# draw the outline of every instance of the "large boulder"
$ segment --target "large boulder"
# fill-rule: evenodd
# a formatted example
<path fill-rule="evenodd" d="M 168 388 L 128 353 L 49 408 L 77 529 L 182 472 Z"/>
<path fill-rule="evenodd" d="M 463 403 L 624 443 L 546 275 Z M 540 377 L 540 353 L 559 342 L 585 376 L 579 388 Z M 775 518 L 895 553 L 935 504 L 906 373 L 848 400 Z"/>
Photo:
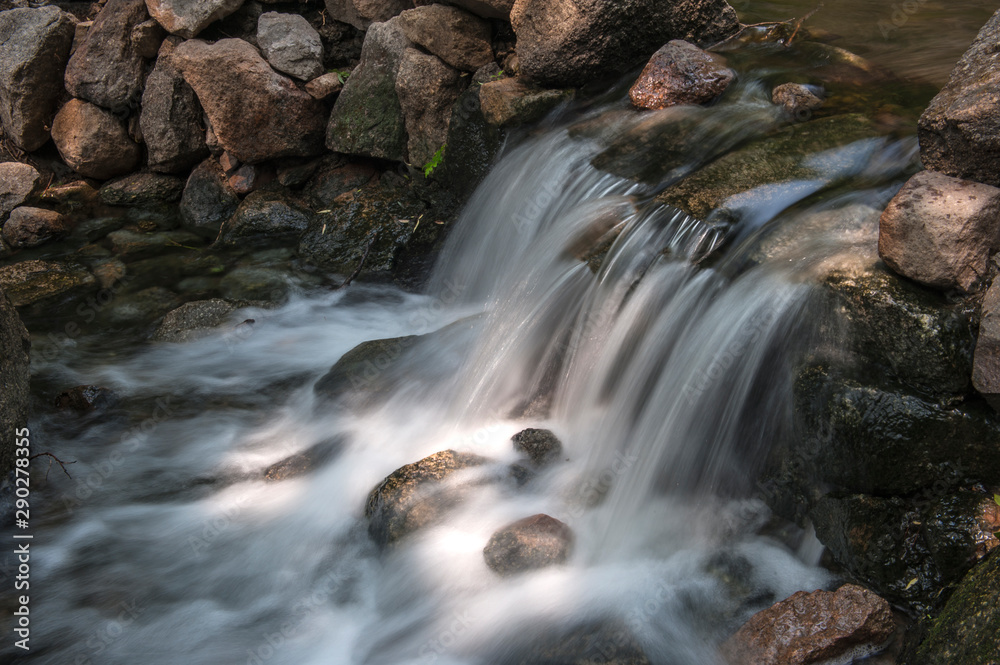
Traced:
<path fill-rule="evenodd" d="M 396 89 L 396 81 L 405 52 L 411 45 L 402 29 L 398 17 L 389 21 L 372 25 L 366 34 L 360 62 L 347 81 L 333 108 L 326 134 L 326 146 L 336 152 L 374 157 L 398 161 L 408 161 L 406 123 Z"/>
<path fill-rule="evenodd" d="M 231 315 L 240 307 L 239 303 L 221 299 L 212 299 L 208 300 L 189 302 L 167 313 L 151 337 L 152 341 L 177 343 L 193 341 L 219 332 L 220 327 L 231 319 Z"/>
<path fill-rule="evenodd" d="M 509 21 L 511 13 L 516 0 L 449 0 L 449 4 L 455 5 L 463 8 L 479 16 L 486 18 L 495 18 Z"/>
<path fill-rule="evenodd" d="M 982 394 L 994 408 L 1000 410 L 1000 280 L 995 280 L 983 297 L 979 331 L 974 356 L 972 379 L 975 389 Z"/>
<path fill-rule="evenodd" d="M 149 13 L 170 33 L 188 39 L 192 38 L 210 24 L 231 14 L 241 7 L 245 0 L 145 0 Z"/>
<path fill-rule="evenodd" d="M 518 521 L 503 528 L 494 533 L 483 550 L 485 561 L 489 567 L 501 576 L 510 576 L 518 573 L 564 563 L 568 560 L 572 550 L 574 540 L 572 532 L 566 524 L 547 515 L 539 514 Z"/>
<path fill-rule="evenodd" d="M 173 62 L 196 93 L 205 111 L 220 146 L 243 162 L 255 163 L 280 157 L 313 155 L 321 152 L 325 113 L 322 104 L 297 87 L 292 80 L 275 72 L 251 45 L 239 39 L 223 39 L 213 44 L 198 40 L 188 40 L 174 50 Z"/>
<path fill-rule="evenodd" d="M 141 154 L 140 146 L 131 139 L 126 128 L 118 118 L 109 111 L 83 100 L 73 99 L 63 106 L 56 115 L 52 127 L 52 138 L 64 162 L 83 176 L 104 180 L 132 171 L 138 166 Z"/>
<path fill-rule="evenodd" d="M 91 273 L 80 265 L 37 260 L 29 260 L 0 268 L 0 291 L 4 291 L 16 308 L 39 303 L 51 303 L 67 297 L 82 295 L 96 289 L 96 280 Z"/>
<path fill-rule="evenodd" d="M 59 97 L 63 91 L 63 76 L 75 33 L 75 18 L 53 6 L 37 8 L 21 8 L 0 12 L 0 122 L 5 137 L 24 150 L 30 152 L 39 148 L 48 140 L 50 123 Z"/>
<path fill-rule="evenodd" d="M 284 240 L 296 242 L 298 238 L 308 227 L 311 215 L 280 193 L 258 191 L 247 196 L 239 206 L 233 216 L 222 225 L 217 242 L 222 245 L 241 245 L 255 242 L 273 244 Z"/>
<path fill-rule="evenodd" d="M 206 237 L 215 238 L 224 222 L 230 218 L 239 204 L 239 198 L 231 186 L 221 166 L 215 158 L 211 157 L 200 164 L 193 170 L 186 183 L 180 200 L 180 211 L 183 225 L 188 229 Z"/>
<path fill-rule="evenodd" d="M 418 340 L 418 335 L 404 337 L 365 341 L 344 354 L 314 386 L 314 392 L 319 399 L 324 402 L 336 401 L 347 395 L 359 396 L 368 399 L 386 394 L 393 384 L 394 366 Z"/>
<path fill-rule="evenodd" d="M 2 234 L 3 239 L 11 248 L 20 249 L 34 247 L 64 236 L 72 229 L 73 225 L 70 220 L 63 215 L 55 211 L 39 208 L 24 206 L 14 210 L 3 227 Z"/>
<path fill-rule="evenodd" d="M 530 428 L 515 434 L 512 438 L 513 448 L 518 452 L 528 457 L 534 466 L 541 467 L 548 465 L 556 461 L 562 454 L 562 443 L 551 430 Z"/>
<path fill-rule="evenodd" d="M 404 117 L 408 138 L 407 149 L 410 163 L 420 166 L 428 163 L 447 140 L 448 130 L 453 105 L 463 90 L 464 83 L 460 73 L 433 55 L 426 54 L 414 48 L 408 48 L 403 55 L 396 81 L 396 90 Z"/>
<path fill-rule="evenodd" d="M 148 47 L 137 28 L 150 18 L 144 0 L 109 0 L 98 15 L 82 43 L 77 46 L 68 63 L 65 74 L 66 89 L 74 96 L 110 110 L 121 112 L 138 106 L 146 71 L 146 61 L 142 53 Z"/>
<path fill-rule="evenodd" d="M 29 351 L 31 344 L 29 335 L 7 295 L 0 289 L 0 385 L 4 386 L 0 394 L 0 436 L 4 437 L 0 445 L 0 475 L 5 478 L 14 467 L 16 431 L 27 425 L 29 402 Z"/>
<path fill-rule="evenodd" d="M 261 15 L 258 22 L 257 39 L 259 45 L 269 63 L 277 70 L 305 81 L 310 80 L 323 74 L 323 46 L 319 34 L 303 16 L 295 14 L 283 14 L 275 12 L 268 12 Z"/>
<path fill-rule="evenodd" d="M 405 10 L 413 7 L 413 2 L 406 0 L 325 0 L 326 9 L 331 18 L 337 21 L 349 24 L 360 30 L 366 30 L 371 24 L 387 21 Z"/>
<path fill-rule="evenodd" d="M 661 48 L 654 54 L 629 92 L 631 103 L 639 109 L 661 109 L 677 105 L 687 104 L 694 105 L 706 103 L 721 95 L 735 78 L 735 72 L 725 66 L 723 59 L 682 40 L 673 40 Z"/>
<path fill-rule="evenodd" d="M 955 178 L 931 171 L 924 171 L 913 176 L 890 203 L 881 217 L 879 227 L 879 256 L 895 271 L 918 282 L 946 291 L 970 292 L 979 287 L 986 276 L 989 257 L 1000 241 L 1000 188 Z"/>
<path fill-rule="evenodd" d="M 172 62 L 172 54 L 180 40 L 174 36 L 164 41 L 161 47 L 153 70 L 147 79 L 143 93 L 140 126 L 147 149 L 147 164 L 151 170 L 166 173 L 174 173 L 186 171 L 209 155 L 205 139 L 205 130 L 202 119 L 203 111 L 195 93 Z"/>
<path fill-rule="evenodd" d="M 1000 70 L 997 66 L 996 44 L 1000 39 L 1000 11 L 998 11 L 982 29 L 974 42 L 955 67 L 948 82 L 924 112 L 919 121 L 919 136 L 922 161 L 925 167 L 952 176 L 1000 186 L 1000 138 L 995 129 L 1000 119 L 1000 100 L 994 92 L 1000 84 Z"/>
<path fill-rule="evenodd" d="M 682 0 L 678 2 L 662 2 L 658 0 L 516 0 L 511 15 L 511 21 L 516 34 L 520 73 L 549 86 L 580 86 L 593 79 L 622 73 L 649 57 L 666 42 L 673 39 L 683 39 L 701 46 L 710 45 L 736 33 L 740 26 L 736 13 L 725 0 Z"/>
<path fill-rule="evenodd" d="M 460 9 L 437 4 L 431 4 L 405 11 L 398 18 L 407 38 L 454 68 L 469 72 L 474 72 L 493 61 L 493 53 L 491 45 L 491 28 L 488 22 Z"/>
<path fill-rule="evenodd" d="M 11 212 L 37 193 L 41 188 L 41 177 L 38 171 L 30 165 L 17 162 L 5 162 L 0 164 L 0 225 Z"/>

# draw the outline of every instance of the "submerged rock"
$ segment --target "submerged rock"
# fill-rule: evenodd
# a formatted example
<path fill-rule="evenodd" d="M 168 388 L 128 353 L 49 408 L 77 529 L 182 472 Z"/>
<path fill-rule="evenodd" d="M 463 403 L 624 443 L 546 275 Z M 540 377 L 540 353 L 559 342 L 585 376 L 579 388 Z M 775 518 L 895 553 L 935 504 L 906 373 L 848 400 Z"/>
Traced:
<path fill-rule="evenodd" d="M 798 120 L 808 119 L 809 115 L 823 106 L 824 100 L 821 94 L 821 90 L 817 90 L 815 86 L 810 86 L 794 83 L 788 83 L 776 86 L 772 92 L 772 102 L 783 107 L 788 114 Z"/>
<path fill-rule="evenodd" d="M 26 426 L 29 414 L 30 378 L 29 353 L 31 342 L 27 331 L 12 303 L 6 295 L 4 286 L 0 284 L 0 383 L 4 387 L 0 394 L 0 436 L 4 437 L 0 447 L 0 473 L 5 477 L 14 467 L 16 432 Z"/>
<path fill-rule="evenodd" d="M 231 316 L 239 307 L 238 303 L 221 299 L 213 299 L 201 301 L 189 302 L 167 313 L 151 338 L 152 341 L 178 343 L 196 340 L 218 332 L 219 328 L 230 320 Z"/>
<path fill-rule="evenodd" d="M 523 644 L 508 647 L 506 652 L 491 661 L 521 665 L 651 665 L 650 659 L 646 656 L 633 631 L 620 620 L 598 621 L 567 627 L 542 624 L 524 628 L 520 635 Z"/>
<path fill-rule="evenodd" d="M 393 365 L 419 340 L 417 335 L 404 337 L 370 341 L 360 344 L 346 353 L 333 366 L 314 386 L 314 392 L 320 399 L 335 400 L 349 393 L 360 394 L 369 397 L 387 392 L 391 385 L 391 372 Z"/>
<path fill-rule="evenodd" d="M 735 78 L 735 72 L 725 66 L 723 58 L 705 51 L 685 41 L 673 39 L 654 54 L 629 92 L 630 101 L 636 108 L 655 110 L 677 105 L 694 105 L 706 103 L 721 95 Z"/>
<path fill-rule="evenodd" d="M 494 533 L 483 551 L 487 565 L 501 576 L 508 576 L 527 571 L 564 563 L 568 560 L 572 549 L 574 538 L 571 530 L 566 524 L 547 515 L 539 514 L 518 521 L 503 528 Z"/>
<path fill-rule="evenodd" d="M 308 474 L 337 455 L 342 447 L 342 441 L 336 438 L 315 444 L 305 451 L 292 455 L 268 467 L 264 472 L 264 479 L 268 481 L 280 481 L 295 478 Z"/>
<path fill-rule="evenodd" d="M 55 400 L 55 406 L 61 410 L 74 412 L 78 414 L 86 414 L 105 411 L 115 406 L 120 400 L 119 395 L 110 389 L 92 385 L 83 385 L 70 389 L 59 394 Z"/>
<path fill-rule="evenodd" d="M 526 429 L 514 435 L 511 439 L 515 450 L 526 455 L 535 467 L 542 467 L 552 463 L 562 454 L 562 444 L 551 430 L 537 429 Z"/>

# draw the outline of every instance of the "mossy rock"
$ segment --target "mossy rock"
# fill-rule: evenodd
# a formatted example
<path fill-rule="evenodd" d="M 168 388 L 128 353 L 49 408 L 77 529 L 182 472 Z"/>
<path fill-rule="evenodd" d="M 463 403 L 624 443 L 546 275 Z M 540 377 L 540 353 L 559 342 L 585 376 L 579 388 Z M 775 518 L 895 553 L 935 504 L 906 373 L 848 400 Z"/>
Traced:
<path fill-rule="evenodd" d="M 453 107 L 448 133 L 444 163 L 433 176 L 445 182 L 463 200 L 471 194 L 487 175 L 504 145 L 506 130 L 488 123 L 482 113 L 478 87 L 475 83 L 460 96 Z"/>
<path fill-rule="evenodd" d="M 20 308 L 32 305 L 47 305 L 67 299 L 79 297 L 96 291 L 98 287 L 97 280 L 87 269 L 78 264 L 35 260 L 29 260 L 0 268 L 0 289 L 5 292 L 14 306 Z"/>

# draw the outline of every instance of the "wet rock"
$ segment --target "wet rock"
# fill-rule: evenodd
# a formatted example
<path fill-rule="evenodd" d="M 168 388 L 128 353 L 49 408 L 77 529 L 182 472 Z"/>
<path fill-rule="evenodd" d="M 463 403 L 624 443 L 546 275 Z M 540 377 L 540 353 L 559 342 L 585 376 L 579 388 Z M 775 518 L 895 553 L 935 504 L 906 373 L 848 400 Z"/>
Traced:
<path fill-rule="evenodd" d="M 110 112 L 93 104 L 74 98 L 63 106 L 56 115 L 52 127 L 52 138 L 64 162 L 83 176 L 104 180 L 130 172 L 139 164 L 141 149 L 130 137 L 125 126 Z"/>
<path fill-rule="evenodd" d="M 690 43 L 680 40 L 674 40 L 663 46 L 654 54 L 629 92 L 630 99 L 635 108 L 652 110 L 678 105 L 695 105 L 709 102 L 723 93 L 735 78 L 735 72 L 725 66 L 725 60 L 720 56 L 711 54 Z"/>
<path fill-rule="evenodd" d="M 646 59 L 670 39 L 684 39 L 700 46 L 710 45 L 736 33 L 740 27 L 736 12 L 723 0 L 697 0 L 680 4 L 659 2 L 655 0 L 517 0 L 511 12 L 511 22 L 517 37 L 517 51 L 522 75 L 551 87 L 583 85 L 596 78 L 623 73 L 642 60 Z"/>
<path fill-rule="evenodd" d="M 260 165 L 244 164 L 238 168 L 229 176 L 228 181 L 234 192 L 239 196 L 245 196 L 274 180 L 274 171 L 267 165 Z"/>
<path fill-rule="evenodd" d="M 319 76 L 310 81 L 305 85 L 305 89 L 314 99 L 321 100 L 327 99 L 340 92 L 343 87 L 340 77 L 337 73 L 327 73 Z"/>
<path fill-rule="evenodd" d="M 48 187 L 41 192 L 39 196 L 40 202 L 61 209 L 84 210 L 98 202 L 98 190 L 89 183 L 83 180 L 79 180 Z"/>
<path fill-rule="evenodd" d="M 306 195 L 320 209 L 334 205 L 340 196 L 362 188 L 377 180 L 378 172 L 371 164 L 351 162 L 346 164 L 343 158 L 338 156 L 324 156 L 318 166 L 316 172 L 309 182 L 306 188 Z"/>
<path fill-rule="evenodd" d="M 558 105 L 572 98 L 573 94 L 572 90 L 548 90 L 539 88 L 519 78 L 507 78 L 485 83 L 479 88 L 479 97 L 482 114 L 488 123 L 498 126 L 517 126 L 539 120 Z"/>
<path fill-rule="evenodd" d="M 515 4 L 515 0 L 449 0 L 449 3 L 463 8 L 475 14 L 484 18 L 496 18 L 509 21 L 512 8 Z"/>
<path fill-rule="evenodd" d="M 993 93 L 1000 84 L 1000 73 L 995 64 L 995 45 L 1000 38 L 1000 13 L 996 13 L 982 29 L 974 42 L 955 67 L 948 82 L 924 112 L 919 121 L 919 136 L 922 162 L 926 168 L 959 178 L 1000 186 L 1000 145 L 995 128 L 1000 119 L 1000 101 Z"/>
<path fill-rule="evenodd" d="M 122 206 L 149 206 L 157 204 L 175 202 L 180 199 L 186 182 L 178 177 L 154 173 L 135 173 L 106 183 L 99 191 L 100 200 L 107 205 Z"/>
<path fill-rule="evenodd" d="M 260 191 L 250 194 L 239 206 L 233 216 L 222 225 L 216 244 L 235 246 L 255 242 L 277 243 L 286 240 L 296 242 L 309 225 L 311 215 L 281 193 Z"/>
<path fill-rule="evenodd" d="M 421 166 L 431 161 L 438 149 L 446 142 L 452 107 L 464 88 L 464 83 L 458 71 L 448 66 L 435 56 L 425 54 L 413 48 L 407 48 L 403 56 L 396 81 L 396 90 L 403 115 L 408 136 L 408 156 L 411 163 Z"/>
<path fill-rule="evenodd" d="M 295 14 L 280 14 L 276 12 L 268 12 L 261 15 L 258 24 L 257 41 L 267 60 L 275 69 L 305 81 L 316 78 L 323 73 L 323 47 L 319 34 L 303 16 Z"/>
<path fill-rule="evenodd" d="M 67 217 L 55 211 L 38 208 L 22 206 L 14 210 L 3 227 L 2 235 L 5 242 L 14 249 L 21 249 L 39 246 L 51 240 L 60 238 L 68 234 L 72 229 L 73 224 Z"/>
<path fill-rule="evenodd" d="M 806 120 L 812 112 L 822 107 L 824 101 L 821 91 L 816 90 L 815 86 L 810 86 L 794 83 L 788 83 L 777 86 L 772 92 L 772 102 L 783 107 L 788 114 L 798 120 Z"/>
<path fill-rule="evenodd" d="M 444 162 L 441 181 L 446 184 L 463 200 L 471 194 L 488 173 L 503 145 L 505 134 L 503 129 L 486 121 L 482 111 L 479 85 L 474 81 L 470 88 L 461 95 L 452 110 L 447 142 L 447 158 Z"/>
<path fill-rule="evenodd" d="M 281 481 L 306 475 L 336 456 L 342 448 L 343 444 L 338 438 L 321 442 L 300 453 L 295 454 L 268 467 L 264 472 L 264 479 L 268 481 Z"/>
<path fill-rule="evenodd" d="M 849 663 L 881 651 L 896 630 L 889 604 L 872 592 L 856 585 L 848 584 L 833 592 L 819 590 L 811 593 L 801 591 L 769 608 L 754 615 L 722 648 L 723 655 L 731 665 L 803 665 L 820 662 Z"/>
<path fill-rule="evenodd" d="M 112 232 L 107 236 L 111 243 L 112 251 L 124 258 L 135 259 L 156 255 L 170 248 L 182 249 L 186 246 L 195 246 L 201 243 L 200 238 L 186 231 L 142 232 L 126 229 Z"/>
<path fill-rule="evenodd" d="M 91 271 L 97 279 L 99 284 L 102 289 L 108 289 L 113 287 L 121 281 L 127 273 L 127 269 L 124 263 L 117 259 L 109 259 L 96 264 L 92 264 Z"/>
<path fill-rule="evenodd" d="M 314 392 L 320 399 L 333 401 L 349 394 L 362 394 L 367 398 L 386 393 L 391 385 L 392 369 L 395 364 L 418 340 L 417 336 L 405 337 L 370 341 L 362 343 L 349 351 L 336 362 L 332 367 L 314 386 Z"/>
<path fill-rule="evenodd" d="M 97 16 L 86 37 L 74 52 L 67 65 L 65 75 L 66 89 L 71 95 L 112 111 L 121 112 L 138 106 L 146 71 L 146 63 L 141 51 L 149 46 L 141 43 L 137 44 L 133 42 L 133 30 L 150 18 L 144 0 L 108 0 Z"/>
<path fill-rule="evenodd" d="M 333 108 L 326 134 L 326 147 L 336 152 L 374 157 L 398 161 L 407 161 L 407 140 L 405 119 L 396 90 L 396 81 L 405 51 L 411 46 L 397 18 L 383 23 L 374 24 L 367 32 L 360 62 L 348 79 Z"/>
<path fill-rule="evenodd" d="M 180 302 L 178 295 L 172 291 L 160 286 L 154 286 L 132 293 L 118 295 L 112 302 L 109 307 L 100 313 L 99 319 L 103 324 L 118 327 L 144 326 L 150 324 L 157 319 L 178 306 Z"/>
<path fill-rule="evenodd" d="M 83 267 L 75 264 L 53 262 L 38 260 L 29 260 L 0 268 L 0 290 L 5 292 L 14 306 L 21 307 L 38 303 L 54 301 L 61 298 L 81 295 L 96 288 L 96 281 L 92 274 Z"/>
<path fill-rule="evenodd" d="M 562 522 L 544 514 L 537 514 L 504 527 L 493 534 L 483 552 L 487 565 L 501 576 L 508 576 L 527 571 L 565 563 L 569 558 L 573 544 L 573 534 L 569 527 Z"/>
<path fill-rule="evenodd" d="M 0 393 L 0 434 L 4 437 L 0 449 L 0 472 L 5 477 L 14 467 L 16 432 L 26 426 L 29 413 L 30 378 L 29 355 L 31 344 L 28 333 L 12 303 L 4 292 L 4 288 L 0 285 L 0 383 L 5 387 Z"/>
<path fill-rule="evenodd" d="M 522 632 L 522 639 L 531 636 L 523 646 L 513 646 L 514 654 L 505 653 L 492 661 L 523 665 L 652 665 L 634 634 L 627 626 L 619 621 L 598 621 L 566 628 L 561 626 L 538 625 Z"/>
<path fill-rule="evenodd" d="M 42 186 L 41 177 L 38 171 L 29 165 L 16 162 L 5 162 L 0 164 L 0 225 L 14 209 L 26 202 L 33 196 L 38 193 Z"/>
<path fill-rule="evenodd" d="M 65 411 L 72 411 L 81 415 L 105 411 L 113 407 L 120 401 L 120 397 L 112 389 L 91 385 L 83 385 L 70 389 L 59 394 L 55 399 L 55 406 L 59 409 Z"/>
<path fill-rule="evenodd" d="M 208 156 L 208 150 L 205 140 L 205 129 L 202 122 L 203 111 L 195 93 L 172 62 L 172 54 L 180 40 L 173 36 L 163 43 L 152 72 L 147 79 L 143 93 L 140 126 L 148 154 L 147 163 L 150 169 L 158 172 L 175 173 L 187 170 Z"/>
<path fill-rule="evenodd" d="M 386 22 L 403 11 L 412 7 L 413 3 L 406 0 L 325 0 L 326 10 L 334 20 L 349 24 L 360 30 L 366 30 L 374 23 Z"/>
<path fill-rule="evenodd" d="M 307 156 L 321 153 L 325 113 L 322 105 L 296 86 L 292 80 L 275 72 L 251 45 L 239 39 L 223 39 L 213 44 L 198 40 L 188 40 L 174 50 L 173 62 L 197 95 L 220 146 L 244 162 L 255 163 L 284 156 Z"/>
<path fill-rule="evenodd" d="M 81 221 L 74 229 L 70 236 L 71 239 L 91 243 L 107 236 L 110 232 L 115 231 L 121 228 L 125 225 L 125 219 L 117 216 L 102 217 Z"/>
<path fill-rule="evenodd" d="M 290 286 L 286 271 L 277 269 L 248 267 L 241 267 L 231 271 L 222 278 L 219 285 L 219 290 L 225 298 L 242 301 L 281 302 L 285 300 L 290 290 Z"/>
<path fill-rule="evenodd" d="M 217 332 L 219 328 L 230 320 L 231 316 L 239 307 L 238 303 L 221 299 L 212 299 L 208 300 L 189 302 L 167 313 L 158 327 L 151 337 L 151 341 L 178 343 L 188 342 L 208 336 Z"/>
<path fill-rule="evenodd" d="M 193 38 L 208 25 L 233 13 L 243 5 L 245 0 L 146 0 L 149 12 L 167 31 L 187 39 Z"/>
<path fill-rule="evenodd" d="M 63 91 L 63 76 L 75 32 L 75 18 L 53 6 L 36 8 L 21 8 L 0 12 L 0 121 L 4 136 L 25 151 L 31 152 L 41 147 L 49 138 L 49 126 L 59 98 Z"/>
<path fill-rule="evenodd" d="M 399 15 L 399 23 L 408 39 L 444 61 L 447 65 L 463 71 L 474 72 L 483 66 L 493 62 L 493 53 L 491 45 L 491 29 L 489 23 L 461 9 L 438 4 L 431 4 L 405 11 Z"/>
<path fill-rule="evenodd" d="M 234 214 L 239 204 L 239 198 L 229 183 L 221 167 L 216 159 L 210 157 L 193 170 L 185 185 L 180 202 L 180 211 L 184 227 L 200 235 L 214 239 L 218 234 L 222 224 Z"/>
<path fill-rule="evenodd" d="M 369 521 L 369 536 L 382 547 L 392 544 L 407 535 L 438 520 L 442 514 L 454 501 L 454 496 L 446 490 L 450 476 L 462 470 L 484 465 L 489 461 L 477 455 L 446 450 L 427 457 L 415 463 L 401 467 L 387 477 L 369 493 L 365 508 L 365 516 Z"/>
<path fill-rule="evenodd" d="M 975 290 L 986 276 L 988 259 L 1000 232 L 1000 189 L 991 186 L 954 178 L 931 171 L 924 171 L 913 176 L 890 203 L 880 219 L 879 255 L 895 271 L 916 281 L 938 289 L 968 292 Z"/>
<path fill-rule="evenodd" d="M 541 429 L 526 429 L 516 434 L 511 438 L 515 450 L 528 456 L 534 466 L 539 467 L 548 465 L 556 461 L 562 454 L 562 444 L 552 431 Z"/>
<path fill-rule="evenodd" d="M 975 388 L 996 409 L 1000 410 L 1000 280 L 995 280 L 986 293 L 982 303 L 980 326 L 974 356 L 972 379 Z"/>

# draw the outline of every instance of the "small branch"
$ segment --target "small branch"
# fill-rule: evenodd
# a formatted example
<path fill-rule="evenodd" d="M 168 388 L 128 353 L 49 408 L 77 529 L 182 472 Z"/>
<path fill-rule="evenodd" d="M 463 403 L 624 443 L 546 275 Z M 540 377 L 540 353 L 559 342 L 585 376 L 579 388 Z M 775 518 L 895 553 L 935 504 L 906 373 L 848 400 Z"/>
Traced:
<path fill-rule="evenodd" d="M 367 260 L 373 245 L 376 239 L 377 235 L 374 235 L 368 242 L 363 255 L 357 267 L 354 271 L 337 289 L 338 290 L 345 288 L 350 285 L 355 278 L 360 274 Z"/>
<path fill-rule="evenodd" d="M 52 464 L 52 460 L 55 460 L 60 466 L 66 475 L 71 479 L 72 478 L 65 467 L 66 464 L 71 464 L 76 463 L 76 461 L 66 462 L 65 463 L 54 455 L 48 452 L 42 452 L 27 458 L 30 460 L 43 456 L 47 456 L 50 458 L 49 465 L 46 472 L 45 479 L 48 480 L 48 474 Z"/>

